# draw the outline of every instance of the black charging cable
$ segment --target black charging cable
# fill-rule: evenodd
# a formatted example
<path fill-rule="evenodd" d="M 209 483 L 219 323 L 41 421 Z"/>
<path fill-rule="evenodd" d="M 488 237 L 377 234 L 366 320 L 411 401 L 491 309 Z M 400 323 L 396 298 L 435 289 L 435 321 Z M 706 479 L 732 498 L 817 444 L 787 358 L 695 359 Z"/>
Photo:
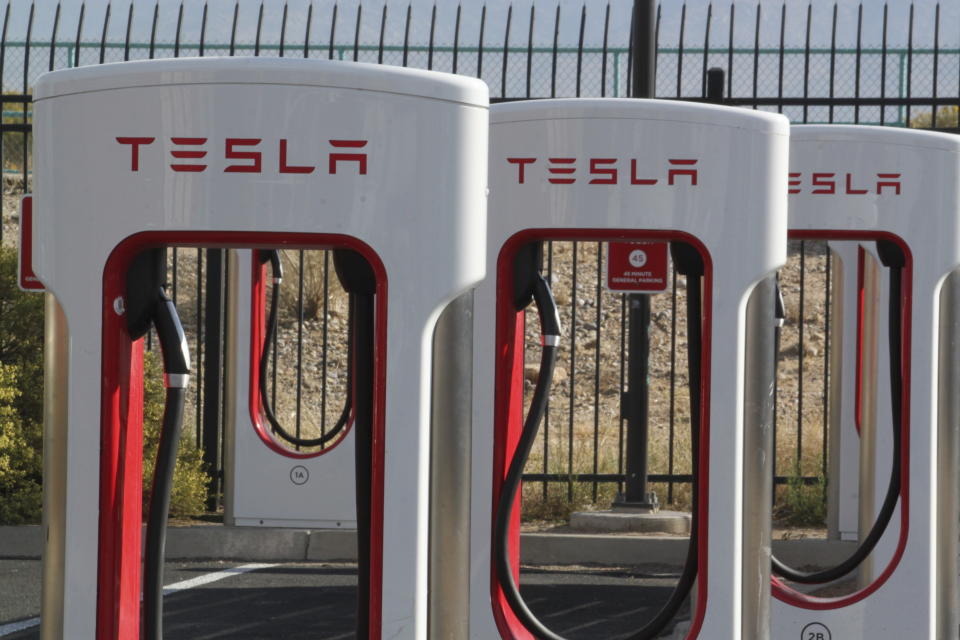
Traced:
<path fill-rule="evenodd" d="M 857 568 L 871 553 L 888 528 L 899 499 L 901 490 L 902 414 L 903 373 L 902 362 L 902 281 L 905 258 L 903 251 L 891 241 L 877 241 L 877 248 L 881 261 L 889 270 L 889 300 L 888 341 L 890 368 L 890 384 L 893 440 L 891 469 L 886 494 L 880 510 L 868 534 L 848 558 L 834 567 L 814 572 L 803 572 L 788 566 L 771 555 L 773 573 L 788 580 L 803 584 L 822 584 L 845 577 Z M 777 327 L 775 341 L 776 359 L 779 360 L 780 327 Z"/>
<path fill-rule="evenodd" d="M 557 304 L 545 279 L 537 273 L 533 283 L 533 298 L 540 317 L 542 348 L 539 373 L 529 411 L 524 422 L 520 437 L 502 486 L 495 514 L 493 541 L 493 556 L 496 575 L 511 610 L 523 626 L 539 640 L 566 640 L 545 626 L 526 605 L 513 574 L 509 556 L 510 520 L 521 482 L 523 472 L 546 409 L 561 333 Z M 700 373 L 702 368 L 702 279 L 704 268 L 702 258 L 694 247 L 682 243 L 673 243 L 672 249 L 678 270 L 687 277 L 687 307 L 689 327 L 688 348 L 691 406 L 691 445 L 694 464 L 690 541 L 683 571 L 668 600 L 652 619 L 636 632 L 627 636 L 628 640 L 650 640 L 658 636 L 675 616 L 686 600 L 696 581 L 699 546 L 699 496 L 697 474 L 700 447 L 701 399 Z M 522 308 L 527 303 L 522 296 L 515 296 L 515 303 Z"/>
<path fill-rule="evenodd" d="M 352 411 L 352 398 L 350 390 L 353 376 L 353 335 L 353 327 L 352 316 L 354 304 L 353 295 L 350 296 L 350 317 L 348 317 L 347 392 L 343 408 L 337 422 L 327 431 L 317 438 L 304 438 L 291 433 L 285 429 L 276 417 L 267 384 L 268 366 L 279 319 L 278 314 L 279 296 L 283 273 L 279 250 L 259 250 L 261 264 L 270 261 L 272 273 L 272 292 L 270 308 L 267 319 L 264 343 L 259 363 L 259 393 L 264 415 L 271 426 L 274 433 L 290 444 L 300 447 L 322 447 L 339 437 L 349 423 Z"/>
<path fill-rule="evenodd" d="M 190 358 L 188 344 L 175 306 L 164 289 L 160 288 L 153 318 L 162 352 L 166 394 L 157 455 L 153 477 L 146 531 L 143 589 L 143 631 L 145 640 L 161 640 L 163 636 L 162 618 L 163 610 L 163 567 L 165 552 L 166 531 L 177 453 L 190 370 Z"/>
<path fill-rule="evenodd" d="M 374 348 L 375 334 L 375 296 L 367 293 L 359 293 L 351 297 L 354 344 L 353 350 L 355 373 L 352 392 L 356 400 L 353 431 L 354 435 L 356 513 L 357 519 L 357 540 L 358 562 L 356 639 L 365 640 L 369 635 L 371 554 L 373 443 L 375 356 Z"/>
<path fill-rule="evenodd" d="M 526 417 L 517 446 L 503 483 L 495 514 L 494 537 L 494 561 L 497 576 L 509 605 L 525 628 L 539 638 L 554 640 L 564 639 L 545 627 L 529 609 L 522 597 L 513 575 L 509 557 L 510 520 L 521 481 L 523 469 L 529 456 L 549 399 L 549 391 L 555 366 L 561 331 L 558 308 L 549 286 L 545 279 L 541 276 L 536 279 L 534 286 L 534 299 L 540 318 L 542 347 L 539 372 L 529 412 Z"/>
<path fill-rule="evenodd" d="M 333 253 L 333 263 L 338 278 L 344 289 L 350 296 L 350 313 L 353 371 L 351 382 L 354 410 L 355 494 L 356 498 L 358 569 L 356 639 L 365 640 L 369 637 L 371 573 L 373 438 L 376 368 L 375 359 L 377 277 L 370 263 L 358 252 L 347 249 L 335 249 Z"/>

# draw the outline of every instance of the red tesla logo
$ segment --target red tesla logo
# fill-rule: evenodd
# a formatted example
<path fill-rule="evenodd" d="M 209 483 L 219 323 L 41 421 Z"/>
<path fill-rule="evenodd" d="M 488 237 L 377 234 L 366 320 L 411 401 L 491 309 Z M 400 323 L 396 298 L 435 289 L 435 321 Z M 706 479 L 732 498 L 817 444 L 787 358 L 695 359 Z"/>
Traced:
<path fill-rule="evenodd" d="M 587 184 L 602 185 L 615 185 L 620 183 L 634 185 L 654 185 L 662 182 L 670 186 L 685 184 L 694 186 L 698 184 L 697 159 L 677 158 L 667 160 L 666 175 L 652 176 L 642 174 L 638 167 L 638 159 L 631 159 L 629 163 L 623 162 L 622 168 L 620 159 L 608 157 L 588 158 L 585 177 L 590 178 Z M 548 157 L 545 163 L 547 182 L 551 184 L 573 184 L 577 181 L 578 161 L 577 157 Z M 538 157 L 509 157 L 505 160 L 516 167 L 517 184 L 526 184 L 529 171 L 536 171 L 540 166 Z"/>
<path fill-rule="evenodd" d="M 260 174 L 264 172 L 264 154 L 261 138 L 225 138 L 222 159 L 218 164 L 224 173 L 253 173 Z M 368 155 L 361 151 L 367 144 L 366 140 L 331 139 L 325 154 L 326 165 L 320 168 L 332 175 L 351 167 L 358 175 L 367 175 Z M 174 172 L 203 172 L 213 165 L 208 158 L 208 137 L 170 137 L 172 147 L 169 152 L 173 160 L 169 165 Z M 269 167 L 281 174 L 311 174 L 319 167 L 315 164 L 297 164 L 291 158 L 289 139 L 280 139 L 273 144 L 277 154 L 268 157 L 273 159 Z M 130 147 L 130 172 L 139 172 L 142 149 L 151 145 L 156 141 L 155 137 L 116 137 L 117 143 Z"/>
<path fill-rule="evenodd" d="M 789 172 L 788 193 L 793 194 L 807 193 L 815 195 L 862 195 L 866 194 L 885 195 L 901 195 L 901 173 L 877 173 L 870 176 L 858 175 L 848 172 L 844 173 L 830 172 Z"/>

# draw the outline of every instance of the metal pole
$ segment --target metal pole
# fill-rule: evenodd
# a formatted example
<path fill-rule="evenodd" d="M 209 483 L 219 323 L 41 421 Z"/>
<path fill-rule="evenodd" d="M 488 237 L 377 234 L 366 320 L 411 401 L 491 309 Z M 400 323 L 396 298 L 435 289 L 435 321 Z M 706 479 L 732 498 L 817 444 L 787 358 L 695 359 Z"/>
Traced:
<path fill-rule="evenodd" d="M 628 358 L 627 369 L 628 391 L 623 396 L 623 412 L 627 422 L 626 443 L 626 474 L 625 493 L 617 498 L 616 505 L 657 512 L 659 503 L 655 492 L 649 491 L 647 482 L 648 474 L 649 389 L 648 385 L 650 306 L 649 298 L 643 294 L 629 294 L 628 299 Z"/>
<path fill-rule="evenodd" d="M 721 68 L 714 67 L 707 70 L 707 98 L 712 102 L 721 103 L 724 97 L 725 77 L 725 71 Z"/>
<path fill-rule="evenodd" d="M 655 93 L 656 57 L 656 0 L 635 0 L 633 12 L 631 54 L 633 58 L 632 63 L 631 97 L 640 98 L 653 98 Z"/>
<path fill-rule="evenodd" d="M 203 379 L 202 434 L 203 458 L 207 472 L 211 480 L 208 493 L 207 506 L 208 510 L 216 510 L 218 497 L 220 493 L 221 472 L 219 450 L 221 440 L 223 344 L 223 323 L 224 301 L 223 270 L 224 249 L 207 249 L 206 300 L 204 327 Z"/>
<path fill-rule="evenodd" d="M 628 294 L 628 341 L 627 392 L 622 395 L 622 416 L 627 421 L 626 438 L 626 473 L 625 492 L 617 498 L 615 505 L 654 512 L 660 510 L 656 494 L 648 489 L 649 382 L 649 357 L 650 299 L 645 294 Z M 637 98 L 654 98 L 656 63 L 656 0 L 635 0 L 633 11 L 631 53 L 632 59 L 631 96 Z"/>

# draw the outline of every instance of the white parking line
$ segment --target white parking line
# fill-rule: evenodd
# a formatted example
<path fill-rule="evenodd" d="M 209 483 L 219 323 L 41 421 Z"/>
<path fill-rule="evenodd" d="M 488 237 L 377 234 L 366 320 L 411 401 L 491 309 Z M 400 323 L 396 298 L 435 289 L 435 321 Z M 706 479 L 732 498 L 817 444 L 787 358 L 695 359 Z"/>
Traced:
<path fill-rule="evenodd" d="M 165 596 L 177 592 L 216 582 L 225 578 L 246 573 L 252 571 L 270 568 L 278 565 L 274 564 L 260 563 L 250 563 L 185 580 L 164 587 L 163 593 Z"/>
<path fill-rule="evenodd" d="M 0 626 L 0 637 L 13 634 L 33 627 L 39 625 L 40 621 L 39 617 L 29 619 L 11 623 Z"/>
<path fill-rule="evenodd" d="M 250 563 L 177 582 L 166 586 L 163 591 L 164 596 L 215 582 L 233 576 L 257 570 L 271 568 L 278 565 L 263 563 Z M 40 625 L 40 618 L 36 617 L 11 623 L 0 625 L 0 637 L 11 635 Z"/>

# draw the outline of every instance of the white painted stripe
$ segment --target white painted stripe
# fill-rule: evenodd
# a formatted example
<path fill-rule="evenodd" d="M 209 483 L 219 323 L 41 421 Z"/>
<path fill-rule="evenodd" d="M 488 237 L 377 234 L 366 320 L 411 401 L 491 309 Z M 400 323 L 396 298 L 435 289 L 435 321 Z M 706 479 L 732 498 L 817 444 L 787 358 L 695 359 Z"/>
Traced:
<path fill-rule="evenodd" d="M 208 584 L 233 576 L 238 575 L 257 570 L 271 568 L 278 565 L 263 563 L 251 563 L 211 573 L 175 583 L 164 587 L 163 594 L 166 595 Z"/>
<path fill-rule="evenodd" d="M 263 563 L 251 563 L 212 573 L 174 583 L 165 587 L 163 591 L 164 596 L 215 582 L 229 577 L 246 573 L 257 570 L 271 568 L 278 565 Z M 0 626 L 0 637 L 14 634 L 40 625 L 40 618 L 36 617 L 7 624 Z"/>
<path fill-rule="evenodd" d="M 0 626 L 0 637 L 13 634 L 39 625 L 40 621 L 40 617 L 37 617 L 10 623 Z"/>

